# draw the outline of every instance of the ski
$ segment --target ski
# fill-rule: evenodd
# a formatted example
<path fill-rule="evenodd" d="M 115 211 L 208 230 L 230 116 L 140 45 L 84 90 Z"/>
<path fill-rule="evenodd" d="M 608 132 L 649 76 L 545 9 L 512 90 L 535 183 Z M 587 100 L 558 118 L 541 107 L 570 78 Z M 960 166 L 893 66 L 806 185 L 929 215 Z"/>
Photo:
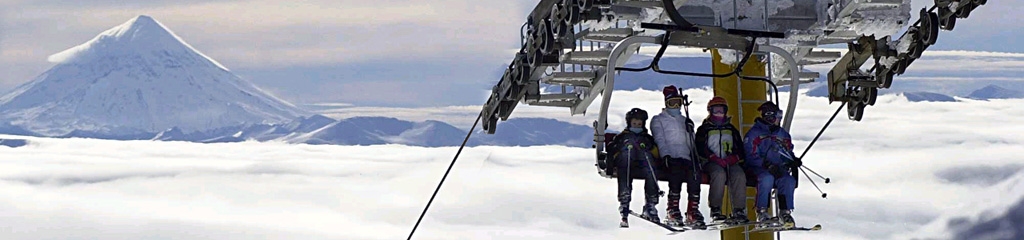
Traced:
<path fill-rule="evenodd" d="M 767 224 L 775 226 L 781 226 L 781 224 L 777 222 L 779 221 L 774 219 L 768 220 L 763 222 L 749 221 L 745 223 L 737 223 L 729 221 L 719 222 L 712 222 L 707 225 L 707 230 L 725 230 L 735 228 L 751 226 L 756 229 L 758 225 L 763 225 Z"/>
<path fill-rule="evenodd" d="M 758 224 L 763 222 L 758 222 L 750 221 L 750 222 L 738 224 L 729 222 L 715 223 L 714 222 L 708 225 L 707 226 L 707 230 L 723 230 L 741 227 L 750 226 Z"/>
<path fill-rule="evenodd" d="M 659 222 L 653 221 L 643 217 L 643 216 L 633 211 L 630 211 L 630 214 L 636 217 L 652 223 L 657 225 L 670 231 L 674 234 L 677 233 L 684 232 L 687 230 L 685 229 L 679 229 Z"/>
<path fill-rule="evenodd" d="M 755 228 L 745 232 L 747 233 L 766 232 L 770 232 L 793 231 L 817 231 L 822 229 L 821 224 L 817 224 L 812 227 L 808 228 L 809 227 L 791 227 L 789 228 L 780 226 L 776 227 Z"/>
<path fill-rule="evenodd" d="M 664 224 L 678 229 L 690 231 L 688 230 L 706 230 L 706 225 L 702 226 L 697 226 L 681 224 L 677 224 L 663 223 Z"/>
<path fill-rule="evenodd" d="M 667 221 L 663 223 L 663 224 L 674 227 L 679 229 L 688 230 L 706 230 L 707 225 L 702 224 L 700 225 L 687 225 L 684 223 L 671 223 Z"/>

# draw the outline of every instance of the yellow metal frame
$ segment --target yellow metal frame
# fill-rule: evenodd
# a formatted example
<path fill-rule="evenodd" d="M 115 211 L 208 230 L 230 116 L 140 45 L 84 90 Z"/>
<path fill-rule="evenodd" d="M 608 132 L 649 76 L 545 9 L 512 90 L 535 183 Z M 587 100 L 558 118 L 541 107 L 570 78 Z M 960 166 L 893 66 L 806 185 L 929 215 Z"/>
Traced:
<path fill-rule="evenodd" d="M 713 85 L 715 95 L 725 98 L 728 104 L 728 115 L 732 117 L 731 123 L 739 128 L 743 135 L 751 128 L 755 120 L 759 115 L 757 109 L 763 102 L 767 101 L 767 91 L 768 87 L 765 82 L 740 80 L 737 75 L 721 78 L 714 78 Z M 774 240 L 773 232 L 750 233 L 748 238 L 744 233 L 744 228 L 734 228 L 721 231 L 721 240 Z M 766 64 L 761 58 L 752 56 L 747 62 L 742 70 L 743 76 L 766 76 Z M 717 49 L 712 49 L 712 70 L 714 74 L 724 74 L 735 70 L 736 64 L 721 64 L 722 57 Z M 754 210 L 756 188 L 747 187 L 747 214 L 750 221 L 755 221 L 757 216 Z M 729 214 L 733 208 L 729 200 L 728 191 L 725 191 L 722 208 L 724 213 Z M 771 214 L 771 206 L 768 213 Z"/>

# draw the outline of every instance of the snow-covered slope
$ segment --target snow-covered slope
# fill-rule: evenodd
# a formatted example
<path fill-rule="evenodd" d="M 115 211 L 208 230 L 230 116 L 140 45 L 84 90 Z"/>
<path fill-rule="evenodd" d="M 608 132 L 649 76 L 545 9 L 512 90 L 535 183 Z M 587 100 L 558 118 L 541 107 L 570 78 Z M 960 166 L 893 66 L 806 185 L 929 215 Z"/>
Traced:
<path fill-rule="evenodd" d="M 287 123 L 281 124 L 261 124 L 251 125 L 236 132 L 229 134 L 233 137 L 243 140 L 251 139 L 259 141 L 276 140 L 283 139 L 302 134 L 312 132 L 336 122 L 337 120 L 318 114 L 308 117 L 301 117 Z"/>
<path fill-rule="evenodd" d="M 396 136 L 384 137 L 382 138 L 391 143 L 416 146 L 430 146 L 434 147 L 441 146 L 457 146 L 465 139 L 466 131 L 457 128 L 449 124 L 438 121 L 430 120 L 413 124 L 412 127 Z M 472 145 L 479 145 L 475 140 Z"/>
<path fill-rule="evenodd" d="M 18 87 L 0 98 L 0 118 L 31 131 L 50 136 L 64 136 L 75 133 L 110 136 L 131 135 L 145 133 L 149 135 L 175 127 L 184 133 L 255 123 L 275 123 L 289 121 L 306 113 L 291 104 L 276 98 L 230 72 L 218 63 L 195 50 L 153 18 L 146 16 L 140 16 L 104 32 L 87 42 L 51 56 L 49 60 L 58 64 L 33 80 Z"/>
<path fill-rule="evenodd" d="M 289 142 L 298 142 L 314 144 L 364 145 L 384 144 L 388 143 L 383 137 L 396 136 L 413 127 L 414 123 L 391 118 L 369 117 L 356 117 L 335 122 L 298 138 L 290 139 Z"/>

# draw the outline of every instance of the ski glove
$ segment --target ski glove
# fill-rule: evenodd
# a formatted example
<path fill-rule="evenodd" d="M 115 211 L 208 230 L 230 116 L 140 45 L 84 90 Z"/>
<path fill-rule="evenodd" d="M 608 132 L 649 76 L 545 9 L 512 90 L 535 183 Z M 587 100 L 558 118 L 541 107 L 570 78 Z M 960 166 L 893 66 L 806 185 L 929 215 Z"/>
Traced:
<path fill-rule="evenodd" d="M 802 166 L 802 162 L 800 158 L 795 158 L 794 160 L 790 161 L 789 165 L 792 167 L 796 168 Z"/>
<path fill-rule="evenodd" d="M 767 168 L 768 172 L 776 178 L 780 178 L 781 177 L 786 173 L 784 169 L 778 166 L 779 165 L 770 164 Z"/>
<path fill-rule="evenodd" d="M 727 159 L 725 159 L 721 158 L 716 155 L 712 154 L 711 156 L 710 154 L 710 160 L 723 168 L 727 168 L 729 164 L 728 163 Z"/>
<path fill-rule="evenodd" d="M 738 155 L 731 155 L 724 159 L 724 160 L 727 165 L 733 165 L 738 163 L 739 161 L 740 160 Z"/>

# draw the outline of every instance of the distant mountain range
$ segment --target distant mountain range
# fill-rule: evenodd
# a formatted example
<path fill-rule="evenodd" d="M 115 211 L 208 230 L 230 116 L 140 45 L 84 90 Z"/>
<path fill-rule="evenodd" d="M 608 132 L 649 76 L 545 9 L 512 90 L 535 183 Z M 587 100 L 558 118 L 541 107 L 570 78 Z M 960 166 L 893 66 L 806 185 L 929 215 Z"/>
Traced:
<path fill-rule="evenodd" d="M 340 120 L 334 120 L 321 115 L 315 115 L 311 117 L 302 117 L 284 124 L 258 124 L 241 127 L 225 128 L 212 131 L 186 134 L 176 127 L 154 134 L 149 138 L 138 138 L 171 141 L 214 142 L 237 142 L 251 139 L 261 141 L 282 141 L 292 143 L 351 145 L 401 144 L 406 145 L 432 147 L 459 146 L 468 132 L 443 122 L 430 120 L 421 122 L 413 122 L 385 117 L 357 117 Z M 542 118 L 510 118 L 509 120 L 499 122 L 500 130 L 491 135 L 485 134 L 480 130 L 467 142 L 467 146 L 520 146 L 559 145 L 577 147 L 589 147 L 593 141 L 592 128 L 566 122 Z"/>
<path fill-rule="evenodd" d="M 995 85 L 989 85 L 985 87 L 977 90 L 976 90 L 967 96 L 968 98 L 984 100 L 993 99 L 1001 99 L 1020 98 L 1024 98 L 1024 92 L 1017 90 L 1013 90 L 1005 88 Z"/>
<path fill-rule="evenodd" d="M 430 120 L 421 122 L 414 122 L 385 117 L 358 117 L 336 120 L 320 115 L 314 115 L 310 117 L 301 117 L 285 123 L 273 124 L 254 124 L 220 128 L 202 132 L 185 132 L 176 127 L 158 132 L 132 132 L 124 134 L 107 134 L 84 131 L 76 131 L 60 137 L 74 137 L 125 140 L 148 140 L 200 142 L 204 143 L 254 141 L 279 141 L 294 143 L 342 145 L 363 145 L 396 144 L 431 147 L 456 146 L 461 144 L 467 133 L 466 129 L 460 129 L 444 122 Z M 506 121 L 499 121 L 500 129 L 494 134 L 486 134 L 479 128 L 467 143 L 467 146 L 524 146 L 557 145 L 576 147 L 590 147 L 593 143 L 593 131 L 591 127 L 545 118 L 511 118 Z M 32 136 L 45 136 L 14 126 L 0 124 L 0 134 Z"/>
<path fill-rule="evenodd" d="M 903 92 L 902 94 L 908 101 L 915 102 L 954 102 L 957 100 L 950 96 L 937 93 L 925 92 Z"/>
<path fill-rule="evenodd" d="M 1010 89 L 993 84 L 990 84 L 973 91 L 969 94 L 961 97 L 979 100 L 1004 99 L 1019 99 L 1024 98 L 1024 91 Z M 936 92 L 924 91 L 902 91 L 891 89 L 883 89 L 879 91 L 880 95 L 892 94 L 901 95 L 911 102 L 953 102 L 958 101 L 953 97 L 956 95 L 950 95 Z M 828 91 L 827 86 L 823 83 L 809 84 L 811 89 L 806 92 L 806 95 L 814 97 L 828 97 Z"/>

